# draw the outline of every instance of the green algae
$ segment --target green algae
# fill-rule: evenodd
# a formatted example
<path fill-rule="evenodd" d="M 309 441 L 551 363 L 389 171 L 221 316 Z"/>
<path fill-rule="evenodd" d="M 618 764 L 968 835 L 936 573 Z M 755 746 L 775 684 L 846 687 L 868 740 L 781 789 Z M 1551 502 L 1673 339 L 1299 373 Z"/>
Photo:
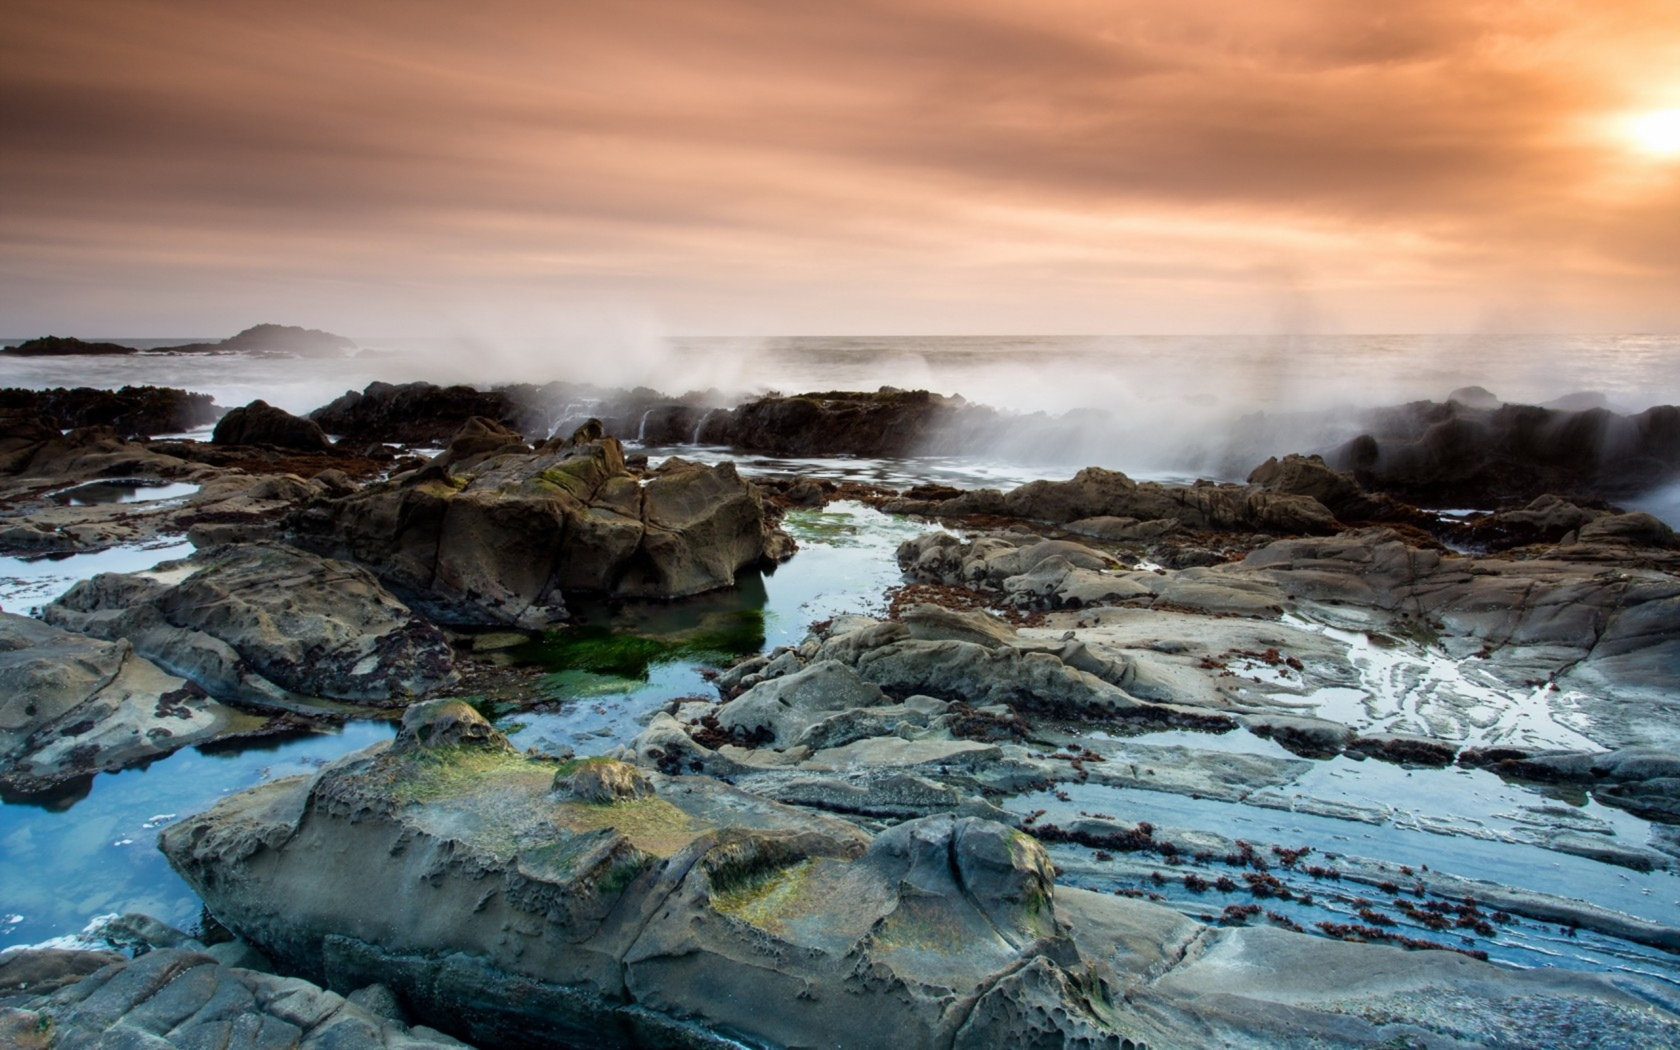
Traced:
<path fill-rule="evenodd" d="M 710 903 L 715 910 L 773 933 L 786 933 L 786 919 L 805 912 L 803 898 L 817 863 L 811 858 L 789 865 L 752 870 L 736 878 L 724 889 L 718 889 L 716 877 Z"/>
<path fill-rule="evenodd" d="M 557 803 L 554 808 L 554 821 L 568 831 L 580 834 L 609 829 L 621 835 L 640 851 L 659 858 L 669 857 L 685 847 L 708 828 L 681 809 L 662 799 L 651 797 L 607 803 L 592 803 L 569 801 Z"/>
<path fill-rule="evenodd" d="M 390 781 L 387 787 L 391 799 L 400 805 L 425 803 L 472 794 L 493 782 L 508 786 L 516 779 L 520 781 L 540 777 L 546 786 L 553 776 L 553 764 L 509 751 L 472 745 L 430 748 L 397 756 L 386 753 L 381 764 Z"/>
<path fill-rule="evenodd" d="M 548 631 L 531 641 L 506 651 L 515 662 L 542 667 L 558 677 L 552 684 L 578 687 L 584 691 L 612 692 L 612 681 L 645 681 L 653 665 L 686 660 L 729 660 L 761 651 L 765 638 L 764 617 L 760 608 L 708 612 L 693 626 L 667 633 L 637 633 L 601 623 L 586 623 L 559 630 Z M 584 675 L 607 680 L 594 681 Z"/>

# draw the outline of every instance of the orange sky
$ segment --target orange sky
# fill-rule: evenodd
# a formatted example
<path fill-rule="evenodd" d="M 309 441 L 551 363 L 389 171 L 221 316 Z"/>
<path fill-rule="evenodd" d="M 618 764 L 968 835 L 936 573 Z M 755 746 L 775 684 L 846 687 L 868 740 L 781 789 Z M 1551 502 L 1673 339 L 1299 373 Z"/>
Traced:
<path fill-rule="evenodd" d="M 368 335 L 630 324 L 676 333 L 1680 330 L 1680 155 L 1639 147 L 1628 121 L 1680 105 L 1680 5 L 1671 0 L 1397 0 L 1373 5 L 1334 0 L 485 0 L 472 4 L 426 0 L 5 0 L 0 26 L 0 335 L 224 334 L 262 319 Z"/>

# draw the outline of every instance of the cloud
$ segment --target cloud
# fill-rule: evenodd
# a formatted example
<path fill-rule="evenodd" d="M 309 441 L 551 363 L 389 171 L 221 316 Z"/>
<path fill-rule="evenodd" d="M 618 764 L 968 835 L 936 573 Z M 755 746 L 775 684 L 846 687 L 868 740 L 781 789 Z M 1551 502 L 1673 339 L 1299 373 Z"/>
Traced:
<path fill-rule="evenodd" d="M 560 5 L 518 0 L 244 3 L 156 0 L 89 5 L 13 0 L 0 13 L 0 273 L 33 289 L 33 323 L 79 303 L 82 310 L 149 267 L 148 288 L 209 279 L 246 309 L 270 276 L 307 288 L 331 309 L 397 316 L 450 288 L 512 304 L 539 293 L 640 302 L 682 324 L 718 326 L 747 315 L 783 331 L 820 323 L 873 331 L 879 315 L 937 328 L 965 295 L 983 302 L 970 318 L 1107 327 L 1200 322 L 1211 294 L 1239 325 L 1271 310 L 1275 287 L 1253 275 L 1285 268 L 1345 323 L 1361 328 L 1402 313 L 1439 328 L 1563 274 L 1576 322 L 1601 326 L 1665 315 L 1660 290 L 1680 276 L 1674 202 L 1680 169 L 1630 157 L 1597 130 L 1608 115 L 1680 98 L 1680 10 L 1656 0 L 1601 4 L 1410 1 L 1375 6 L 1316 0 L 1277 3 L 948 0 L 586 0 Z"/>

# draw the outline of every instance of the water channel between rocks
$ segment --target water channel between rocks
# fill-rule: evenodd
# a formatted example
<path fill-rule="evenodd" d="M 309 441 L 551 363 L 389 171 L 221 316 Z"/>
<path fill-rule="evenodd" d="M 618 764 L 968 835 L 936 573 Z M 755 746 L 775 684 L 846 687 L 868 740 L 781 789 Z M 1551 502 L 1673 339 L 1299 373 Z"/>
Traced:
<path fill-rule="evenodd" d="M 1584 797 L 1550 796 L 1485 773 L 1458 769 L 1407 769 L 1373 760 L 1313 760 L 1302 775 L 1235 800 L 1100 783 L 1070 784 L 994 801 L 1015 814 L 1065 826 L 1094 814 L 1125 826 L 1144 820 L 1164 830 L 1288 847 L 1311 846 L 1319 863 L 1355 871 L 1344 858 L 1359 858 L 1566 898 L 1575 898 L 1661 926 L 1680 927 L 1680 878 L 1668 870 L 1640 871 L 1536 844 L 1561 827 L 1580 839 L 1678 853 L 1664 829 Z M 544 666 L 537 705 L 491 712 L 517 745 L 551 752 L 598 753 L 630 741 L 652 712 L 676 696 L 716 697 L 702 672 L 737 656 L 801 641 L 811 623 L 846 613 L 881 613 L 886 590 L 902 581 L 893 554 L 901 541 L 933 527 L 842 501 L 821 510 L 794 510 L 785 521 L 801 552 L 768 576 L 747 575 L 733 592 L 675 603 L 576 608 L 583 629 L 495 649 L 496 658 Z M 392 735 L 390 722 L 361 721 L 336 732 L 236 750 L 184 750 L 145 767 L 96 777 L 82 795 L 49 805 L 8 803 L 0 808 L 0 947 L 71 937 L 101 914 L 141 910 L 178 926 L 194 926 L 201 905 L 154 848 L 157 828 L 251 785 L 312 769 Z M 1274 870 L 1295 894 L 1256 902 L 1308 929 L 1327 918 L 1358 922 L 1359 901 L 1398 920 L 1403 932 L 1459 947 L 1466 942 L 1508 964 L 1641 972 L 1680 985 L 1680 959 L 1661 950 L 1592 931 L 1517 918 L 1492 935 L 1417 930 L 1384 886 L 1310 876 L 1302 869 Z M 1155 896 L 1197 918 L 1251 902 L 1252 894 L 1197 886 L 1226 874 L 1242 885 L 1239 871 L 1216 860 L 1109 853 L 1058 842 L 1050 847 L 1067 883 L 1094 889 Z M 97 571 L 136 571 L 191 550 L 179 542 L 43 561 L 0 563 L 0 608 L 25 613 Z M 1295 759 L 1280 747 L 1241 730 L 1219 735 L 1184 731 L 1059 737 L 1046 730 L 1046 749 L 1073 738 L 1116 761 L 1168 762 L 1198 751 Z M 1389 696 L 1355 697 L 1349 690 L 1305 699 L 1351 724 L 1390 726 L 1417 708 L 1415 690 L 1453 690 L 1453 674 L 1387 673 L 1404 660 L 1427 663 L 1424 654 L 1364 654 L 1398 684 Z M 1357 632 L 1297 622 L 1358 650 L 1369 645 Z M 1534 721 L 1528 697 L 1505 696 L 1511 719 Z M 848 467 L 871 481 L 885 467 Z M 1462 699 L 1471 705 L 1499 697 L 1479 693 Z"/>

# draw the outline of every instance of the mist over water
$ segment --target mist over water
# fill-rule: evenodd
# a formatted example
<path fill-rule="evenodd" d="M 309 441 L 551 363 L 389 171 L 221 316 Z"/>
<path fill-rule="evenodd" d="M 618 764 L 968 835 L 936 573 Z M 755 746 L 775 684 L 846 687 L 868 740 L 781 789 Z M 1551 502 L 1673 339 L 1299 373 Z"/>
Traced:
<path fill-rule="evenodd" d="M 993 336 L 673 338 L 653 330 L 627 327 L 551 337 L 358 338 L 362 352 L 342 359 L 267 358 L 242 355 L 0 359 L 0 386 L 156 384 L 205 391 L 226 407 L 261 399 L 301 414 L 371 382 L 423 380 L 476 385 L 558 382 L 616 388 L 644 387 L 720 408 L 769 392 L 922 388 L 999 409 L 1004 418 L 979 417 L 968 429 L 944 434 L 927 453 L 1009 462 L 1064 476 L 1080 466 L 1102 465 L 1142 476 L 1238 478 L 1269 455 L 1331 448 L 1362 432 L 1361 410 L 1425 399 L 1444 400 L 1453 390 L 1480 386 L 1506 402 L 1587 407 L 1600 404 L 1623 413 L 1680 401 L 1680 337 L 1516 335 Z M 588 406 L 555 405 L 556 427 Z"/>

